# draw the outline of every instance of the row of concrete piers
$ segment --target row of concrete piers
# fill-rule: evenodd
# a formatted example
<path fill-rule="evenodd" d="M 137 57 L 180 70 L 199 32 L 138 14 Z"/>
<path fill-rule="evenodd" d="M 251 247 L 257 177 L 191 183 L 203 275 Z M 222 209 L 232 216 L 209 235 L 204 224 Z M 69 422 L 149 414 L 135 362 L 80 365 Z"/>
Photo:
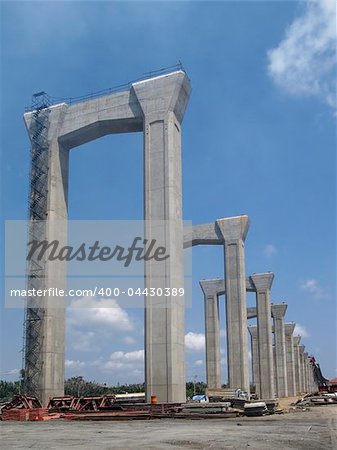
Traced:
<path fill-rule="evenodd" d="M 301 336 L 294 336 L 295 323 L 285 323 L 287 304 L 272 304 L 270 292 L 274 277 L 274 273 L 261 273 L 246 277 L 246 291 L 256 293 L 256 307 L 246 308 L 246 313 L 239 327 L 247 327 L 251 338 L 251 364 L 252 382 L 248 384 L 255 386 L 255 392 L 260 399 L 269 399 L 291 397 L 317 389 L 314 379 L 313 368 L 304 345 L 300 345 Z M 226 295 L 227 344 L 227 355 L 231 355 L 236 352 L 240 354 L 248 354 L 248 340 L 233 343 L 236 338 L 228 335 L 232 318 L 228 313 L 228 296 L 226 292 L 226 284 L 224 279 L 210 279 L 200 281 L 200 285 L 204 294 L 205 308 L 206 364 L 206 377 L 208 389 L 220 389 L 222 385 L 221 378 L 220 321 L 219 303 L 221 295 Z M 238 386 L 238 380 L 232 377 L 233 371 L 230 367 L 231 361 L 229 356 L 228 363 L 228 380 L 230 388 L 243 388 L 248 391 L 247 383 Z M 249 373 L 249 360 L 248 355 L 243 362 L 243 373 Z M 249 325 L 249 319 L 257 318 L 257 325 Z M 237 344 L 247 348 L 239 350 Z"/>

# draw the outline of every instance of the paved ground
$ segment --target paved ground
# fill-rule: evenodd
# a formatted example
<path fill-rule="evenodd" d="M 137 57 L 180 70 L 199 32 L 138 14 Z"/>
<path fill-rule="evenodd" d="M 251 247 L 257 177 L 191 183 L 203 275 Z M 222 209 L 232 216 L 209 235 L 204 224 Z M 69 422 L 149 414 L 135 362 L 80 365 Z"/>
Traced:
<path fill-rule="evenodd" d="M 195 450 L 208 449 L 222 449 L 241 450 L 247 448 L 251 450 L 283 450 L 287 449 L 306 450 L 337 450 L 337 433 L 336 428 L 337 406 L 312 407 L 309 411 L 268 416 L 261 418 L 246 418 L 202 420 L 185 420 L 179 419 L 143 421 L 115 422 L 67 422 L 63 420 L 55 420 L 44 422 L 1 422 L 1 449 L 26 449 L 30 448 L 48 450 L 54 449 L 63 450 L 78 448 L 82 450 L 114 449 L 118 450 L 149 449 L 167 450 L 180 449 L 191 449 Z"/>

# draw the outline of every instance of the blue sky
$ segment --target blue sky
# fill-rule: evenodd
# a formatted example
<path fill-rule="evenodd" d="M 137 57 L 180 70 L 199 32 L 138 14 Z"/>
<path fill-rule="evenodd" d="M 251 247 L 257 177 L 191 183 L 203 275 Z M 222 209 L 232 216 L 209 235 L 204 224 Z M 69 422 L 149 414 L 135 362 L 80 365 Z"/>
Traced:
<path fill-rule="evenodd" d="M 25 106 L 30 104 L 32 93 L 43 90 L 54 96 L 77 96 L 130 81 L 149 71 L 172 65 L 181 60 L 190 78 L 193 90 L 183 124 L 182 150 L 184 218 L 198 224 L 237 214 L 249 214 L 251 227 L 246 240 L 246 273 L 271 271 L 275 273 L 271 301 L 288 303 L 286 320 L 296 322 L 307 350 L 320 362 L 324 375 L 329 378 L 336 377 L 336 179 L 334 2 L 325 0 L 319 3 L 291 2 L 149 2 L 1 2 L 1 97 L 2 215 L 4 219 L 26 219 L 29 164 L 29 144 L 22 117 Z M 70 219 L 142 219 L 142 134 L 110 136 L 71 150 L 69 213 Z M 69 310 L 67 326 L 67 376 L 80 375 L 106 383 L 143 381 L 143 320 L 141 311 L 123 309 L 122 305 L 102 300 L 101 307 L 115 307 L 102 310 Z M 203 296 L 198 284 L 199 279 L 224 276 L 222 248 L 204 247 L 193 250 L 193 308 L 186 311 L 186 346 L 187 378 L 205 379 Z M 23 311 L 1 308 L 1 378 L 17 379 L 21 361 Z M 223 380 L 226 381 L 224 302 L 221 298 Z M 247 297 L 249 306 L 255 302 L 250 293 Z"/>

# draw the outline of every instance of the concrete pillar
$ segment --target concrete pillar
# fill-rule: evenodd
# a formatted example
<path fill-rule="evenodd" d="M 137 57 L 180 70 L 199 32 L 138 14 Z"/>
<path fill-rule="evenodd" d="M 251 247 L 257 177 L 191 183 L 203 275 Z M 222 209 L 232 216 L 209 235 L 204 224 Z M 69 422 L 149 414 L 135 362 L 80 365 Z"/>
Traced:
<path fill-rule="evenodd" d="M 187 76 L 181 71 L 170 77 L 158 77 L 132 84 L 132 87 L 143 113 L 144 145 L 144 190 L 145 236 L 149 243 L 153 238 L 165 248 L 170 257 L 160 262 L 153 260 L 147 261 L 145 265 L 145 288 L 184 287 L 183 266 L 183 243 L 181 157 L 181 122 L 189 99 L 190 87 Z M 185 375 L 184 320 L 184 302 L 182 297 L 171 295 L 167 297 L 145 297 L 145 375 L 147 401 L 150 401 L 151 395 L 156 395 L 159 402 L 184 402 L 186 398 Z"/>
<path fill-rule="evenodd" d="M 311 358 L 309 358 L 309 369 L 311 384 L 311 392 L 316 392 L 317 390 L 317 385 L 315 381 L 314 372 L 313 363 L 312 365 Z"/>
<path fill-rule="evenodd" d="M 276 366 L 277 394 L 279 398 L 287 397 L 288 395 L 287 375 L 286 356 L 285 336 L 284 317 L 287 307 L 286 303 L 279 305 L 272 305 L 272 312 L 274 320 L 275 349 L 276 355 Z"/>
<path fill-rule="evenodd" d="M 221 388 L 221 364 L 220 341 L 219 312 L 218 285 L 218 281 L 206 280 L 199 282 L 204 294 L 205 310 L 205 334 L 206 356 L 206 384 L 209 389 L 216 389 Z"/>
<path fill-rule="evenodd" d="M 25 383 L 28 387 L 26 393 L 30 395 L 37 395 L 44 406 L 50 397 L 64 394 L 65 342 L 65 317 L 64 298 L 47 295 L 39 298 L 38 304 L 32 296 L 27 301 L 27 309 L 41 308 L 39 314 L 39 332 L 34 336 L 36 323 L 29 321 L 26 325 L 25 356 Z M 65 108 L 64 103 L 49 111 L 48 125 L 45 131 L 48 142 L 48 175 L 43 186 L 39 188 L 45 192 L 47 197 L 44 227 L 40 226 L 38 231 L 36 227 L 36 222 L 32 221 L 30 225 L 31 232 L 34 227 L 38 233 L 34 237 L 39 241 L 46 239 L 50 242 L 55 240 L 59 241 L 61 247 L 67 244 L 68 175 L 69 155 L 68 149 L 57 140 Z M 66 290 L 66 265 L 60 260 L 50 261 L 45 257 L 40 263 L 43 271 L 39 289 L 47 289 L 51 287 Z M 35 124 L 31 113 L 27 113 L 25 119 L 28 133 L 33 144 L 33 138 Z M 34 282 L 33 274 L 28 272 L 28 286 Z"/>
<path fill-rule="evenodd" d="M 275 343 L 273 346 L 273 355 L 274 371 L 274 382 L 276 393 L 277 396 L 277 379 L 276 362 L 276 354 Z"/>
<path fill-rule="evenodd" d="M 302 376 L 300 359 L 299 346 L 301 338 L 300 336 L 294 336 L 293 340 L 294 344 L 294 349 L 295 369 L 296 389 L 296 395 L 300 395 L 302 391 Z"/>
<path fill-rule="evenodd" d="M 241 216 L 237 217 L 227 218 L 217 220 L 217 225 L 222 237 L 224 245 L 225 261 L 226 308 L 227 336 L 228 372 L 229 387 L 233 389 L 239 388 L 249 393 L 250 389 L 248 353 L 247 318 L 246 293 L 245 258 L 244 253 L 244 243 L 249 227 L 249 220 L 247 216 Z"/>
<path fill-rule="evenodd" d="M 258 398 L 262 398 L 261 395 L 260 377 L 259 360 L 259 356 L 258 335 L 258 331 L 257 326 L 253 325 L 255 326 L 249 326 L 248 328 L 251 338 L 251 343 L 252 365 L 253 385 L 255 385 L 255 393 L 257 394 Z"/>
<path fill-rule="evenodd" d="M 304 351 L 305 347 L 304 345 L 300 345 L 299 348 L 300 363 L 301 371 L 301 381 L 302 393 L 306 393 L 305 374 L 305 370 Z"/>
<path fill-rule="evenodd" d="M 287 380 L 288 390 L 288 396 L 291 397 L 296 396 L 296 388 L 295 365 L 295 360 L 294 349 L 293 334 L 295 327 L 295 323 L 286 323 L 285 326 L 285 332 L 286 354 Z"/>
<path fill-rule="evenodd" d="M 304 358 L 305 376 L 305 392 L 310 392 L 309 379 L 308 357 L 308 353 L 306 352 L 304 352 Z"/>
<path fill-rule="evenodd" d="M 273 344 L 270 291 L 274 277 L 274 273 L 262 273 L 260 274 L 255 274 L 251 276 L 256 289 L 257 326 L 258 332 L 259 362 L 260 386 L 260 398 L 265 399 L 275 399 L 274 369 L 272 348 Z"/>

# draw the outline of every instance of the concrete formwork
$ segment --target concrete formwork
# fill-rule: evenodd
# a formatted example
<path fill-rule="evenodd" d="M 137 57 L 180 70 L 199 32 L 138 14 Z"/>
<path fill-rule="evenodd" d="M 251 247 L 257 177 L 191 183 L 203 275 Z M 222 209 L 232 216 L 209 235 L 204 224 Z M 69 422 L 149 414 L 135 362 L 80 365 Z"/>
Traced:
<path fill-rule="evenodd" d="M 181 124 L 191 91 L 189 80 L 183 70 L 133 83 L 130 89 L 72 105 L 63 103 L 50 108 L 48 133 L 49 149 L 49 171 L 47 184 L 45 188 L 48 193 L 47 225 L 46 232 L 49 242 L 55 239 L 66 246 L 68 206 L 67 198 L 69 150 L 73 148 L 108 134 L 138 132 L 144 132 L 144 217 L 148 224 L 155 220 L 165 221 L 160 237 L 171 257 L 156 266 L 150 260 L 145 267 L 145 287 L 157 287 L 159 283 L 168 287 L 183 286 L 183 244 L 181 166 Z M 147 297 L 145 313 L 145 372 L 147 399 L 154 393 L 160 401 L 184 402 L 185 398 L 184 336 L 184 304 L 181 297 L 165 297 L 165 305 L 162 298 Z M 45 313 L 43 321 L 44 334 L 41 355 L 43 363 L 39 381 L 39 396 L 44 403 L 49 396 L 64 395 L 64 333 L 65 315 L 62 307 L 54 308 L 47 296 L 44 300 Z M 61 263 L 49 270 L 47 262 L 45 283 L 47 287 L 65 288 L 65 265 Z M 24 117 L 28 132 L 31 139 L 32 113 L 26 113 Z M 151 241 L 154 232 L 149 225 L 145 231 L 145 237 Z"/>

